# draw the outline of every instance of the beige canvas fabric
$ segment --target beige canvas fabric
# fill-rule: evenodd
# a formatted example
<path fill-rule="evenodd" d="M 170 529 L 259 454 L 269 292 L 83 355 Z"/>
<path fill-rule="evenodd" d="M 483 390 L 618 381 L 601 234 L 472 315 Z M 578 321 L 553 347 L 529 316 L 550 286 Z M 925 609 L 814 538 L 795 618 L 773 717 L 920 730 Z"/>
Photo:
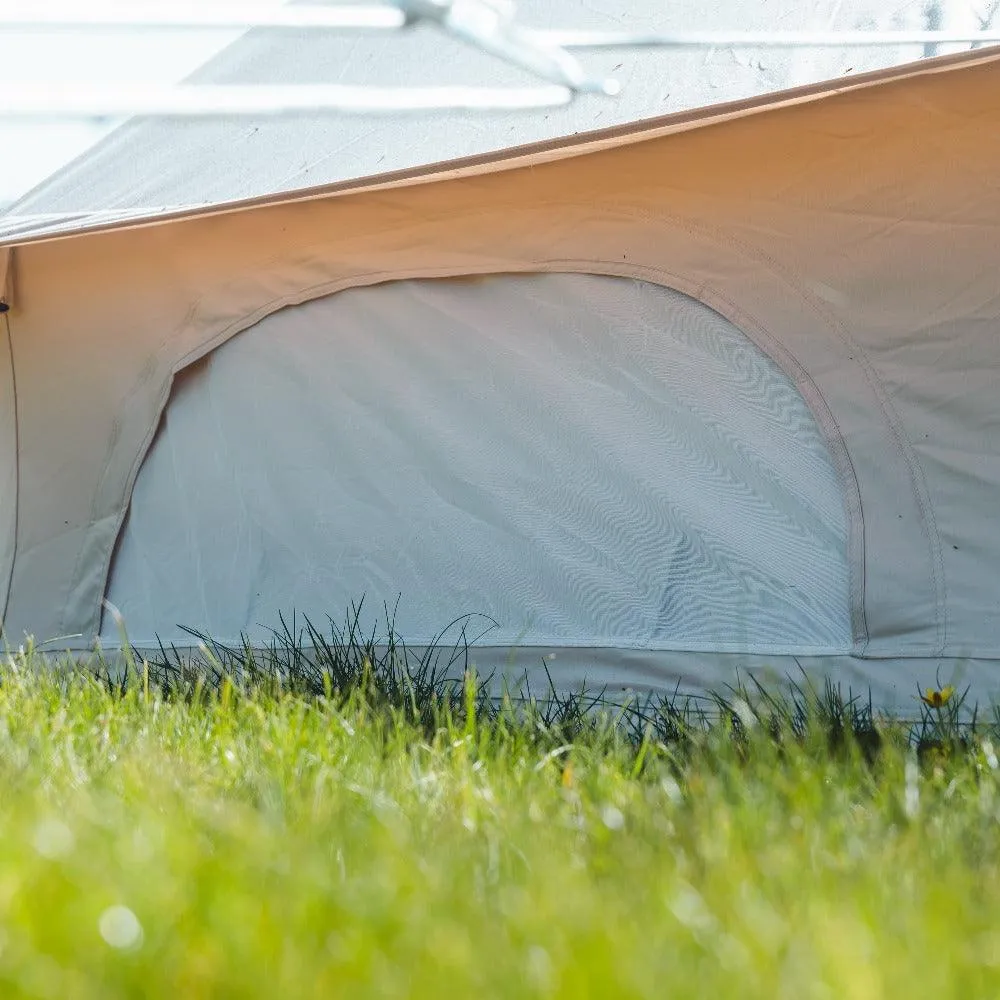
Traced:
<path fill-rule="evenodd" d="M 916 66 L 837 88 L 780 96 L 773 103 L 657 123 L 564 149 L 554 148 L 381 186 L 18 246 L 10 322 L 17 389 L 17 518 L 5 630 L 85 647 L 97 631 L 110 561 L 134 481 L 178 371 L 261 318 L 285 306 L 354 287 L 402 278 L 545 271 L 631 276 L 672 287 L 711 306 L 743 331 L 793 379 L 822 429 L 842 481 L 848 515 L 853 655 L 858 658 L 1000 657 L 1000 534 L 993 529 L 1000 490 L 1000 273 L 995 266 L 1000 204 L 994 169 L 1000 153 L 1000 66 L 997 55 L 975 54 Z"/>

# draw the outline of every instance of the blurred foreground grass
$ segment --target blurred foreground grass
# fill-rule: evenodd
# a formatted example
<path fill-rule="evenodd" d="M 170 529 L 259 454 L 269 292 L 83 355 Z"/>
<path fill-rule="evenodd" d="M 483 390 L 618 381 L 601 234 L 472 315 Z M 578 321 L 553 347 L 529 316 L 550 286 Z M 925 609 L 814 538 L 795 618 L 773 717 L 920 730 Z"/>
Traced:
<path fill-rule="evenodd" d="M 1000 993 L 1000 770 L 989 737 L 918 763 L 903 732 L 882 726 L 880 752 L 871 763 L 849 738 L 833 747 L 822 720 L 788 734 L 726 717 L 670 744 L 650 735 L 638 741 L 599 721 L 571 733 L 528 713 L 522 722 L 500 712 L 483 722 L 470 698 L 466 712 L 443 709 L 418 725 L 357 690 L 345 698 L 239 691 L 227 681 L 210 691 L 170 696 L 138 680 L 119 691 L 83 673 L 49 672 L 32 663 L 30 651 L 0 668 L 0 996 L 68 998 L 327 997 L 756 997 L 765 998 L 986 997 Z"/>

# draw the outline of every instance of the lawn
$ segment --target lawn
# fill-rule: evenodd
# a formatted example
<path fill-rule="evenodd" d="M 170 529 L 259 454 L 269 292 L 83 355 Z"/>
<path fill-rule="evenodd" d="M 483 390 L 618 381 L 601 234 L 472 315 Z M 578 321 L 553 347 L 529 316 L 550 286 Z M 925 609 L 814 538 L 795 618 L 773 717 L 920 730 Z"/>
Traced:
<path fill-rule="evenodd" d="M 656 721 L 582 719 L 569 710 L 487 710 L 470 690 L 437 707 L 388 698 L 369 683 L 342 694 L 256 683 L 161 688 L 137 665 L 130 684 L 115 685 L 83 671 L 48 670 L 29 649 L 0 667 L 0 996 L 60 998 L 335 997 L 751 997 L 768 998 L 983 997 L 1000 995 L 1000 771 L 989 726 L 957 748 L 917 756 L 906 727 L 876 724 L 878 748 L 838 736 L 828 710 L 768 723 L 774 705 L 752 712 L 748 702 L 707 723 L 678 709 Z"/>

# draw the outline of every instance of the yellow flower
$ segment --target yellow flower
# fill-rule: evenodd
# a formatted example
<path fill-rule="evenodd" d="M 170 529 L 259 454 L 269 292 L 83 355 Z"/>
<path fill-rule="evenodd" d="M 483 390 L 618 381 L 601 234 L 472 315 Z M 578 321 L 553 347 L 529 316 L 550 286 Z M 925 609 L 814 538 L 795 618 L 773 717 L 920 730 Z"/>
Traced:
<path fill-rule="evenodd" d="M 954 687 L 949 685 L 940 690 L 932 689 L 928 689 L 921 695 L 921 699 L 932 708 L 939 709 L 946 705 L 951 698 L 954 692 Z"/>
<path fill-rule="evenodd" d="M 567 763 L 562 773 L 562 784 L 564 788 L 572 788 L 574 785 L 574 775 L 572 762 L 567 762 Z"/>

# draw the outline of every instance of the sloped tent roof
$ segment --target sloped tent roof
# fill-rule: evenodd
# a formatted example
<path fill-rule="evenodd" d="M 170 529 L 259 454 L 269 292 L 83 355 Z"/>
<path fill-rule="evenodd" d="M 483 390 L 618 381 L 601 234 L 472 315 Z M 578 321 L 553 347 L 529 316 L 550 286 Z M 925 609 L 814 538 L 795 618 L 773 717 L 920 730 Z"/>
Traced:
<path fill-rule="evenodd" d="M 582 95 L 569 106 L 544 111 L 455 113 L 411 116 L 326 116 L 255 120 L 135 120 L 127 123 L 0 215 L 0 238 L 61 231 L 208 204 L 218 204 L 410 170 L 543 141 L 559 141 L 576 134 L 762 96 L 786 89 L 898 65 L 932 53 L 917 45 L 852 48 L 761 49 L 755 50 L 643 49 L 578 52 L 577 56 L 594 75 L 612 75 L 623 83 L 623 94 L 613 99 Z M 251 31 L 194 74 L 190 82 L 202 84 L 289 84 L 338 82 L 376 86 L 445 85 L 512 87 L 537 85 L 536 78 L 426 26 L 402 33 L 348 35 L 308 32 Z M 518 19 L 540 28 L 670 30 L 697 27 L 703 31 L 909 29 L 926 28 L 922 3 L 887 4 L 879 0 L 765 0 L 734 13 L 731 3 L 684 0 L 666 5 L 630 0 L 604 6 L 572 0 L 540 0 L 521 7 Z"/>
<path fill-rule="evenodd" d="M 690 294 L 731 321 L 792 378 L 822 430 L 842 481 L 847 511 L 852 643 L 848 652 L 812 664 L 894 701 L 961 661 L 978 694 L 995 694 L 1000 656 L 1000 536 L 992 529 L 1000 487 L 1000 338 L 1000 275 L 994 267 L 1000 210 L 994 167 L 1000 148 L 1000 55 L 987 51 L 938 60 L 756 103 L 659 121 L 432 173 L 201 212 L 71 236 L 23 240 L 4 261 L 11 309 L 0 453 L 4 502 L 0 567 L 7 636 L 72 637 L 58 645 L 81 648 L 98 632 L 109 566 L 135 480 L 178 372 L 238 333 L 283 307 L 342 290 L 406 278 L 503 273 L 576 272 L 637 277 Z M 776 666 L 773 658 L 619 649 L 611 678 L 670 687 L 678 677 L 699 687 L 731 676 L 732 669 Z M 599 667 L 607 652 L 583 650 L 576 661 Z"/>

